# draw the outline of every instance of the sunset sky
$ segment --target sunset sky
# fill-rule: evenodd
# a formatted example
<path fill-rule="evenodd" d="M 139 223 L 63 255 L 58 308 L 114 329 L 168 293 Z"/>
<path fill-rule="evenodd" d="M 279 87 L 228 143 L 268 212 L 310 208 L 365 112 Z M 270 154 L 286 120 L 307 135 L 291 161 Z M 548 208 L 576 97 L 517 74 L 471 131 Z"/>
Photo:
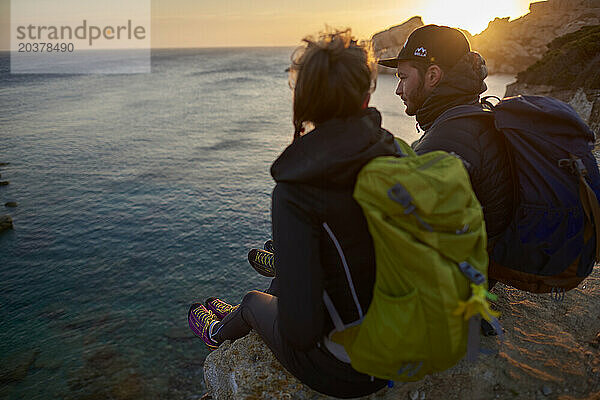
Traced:
<path fill-rule="evenodd" d="M 218 47 L 241 46 L 295 46 L 302 37 L 322 30 L 326 25 L 334 27 L 351 27 L 357 37 L 367 39 L 375 33 L 403 22 L 413 16 L 420 15 L 425 23 L 434 23 L 460 27 L 474 34 L 483 30 L 494 17 L 507 17 L 516 18 L 528 12 L 529 0 L 377 0 L 368 2 L 363 0 L 304 0 L 300 1 L 278 0 L 225 0 L 220 2 L 201 0 L 152 0 L 152 47 Z M 10 41 L 10 0 L 0 0 L 0 49 L 8 49 Z M 41 7 L 59 3 L 64 4 L 92 0 L 38 0 Z"/>

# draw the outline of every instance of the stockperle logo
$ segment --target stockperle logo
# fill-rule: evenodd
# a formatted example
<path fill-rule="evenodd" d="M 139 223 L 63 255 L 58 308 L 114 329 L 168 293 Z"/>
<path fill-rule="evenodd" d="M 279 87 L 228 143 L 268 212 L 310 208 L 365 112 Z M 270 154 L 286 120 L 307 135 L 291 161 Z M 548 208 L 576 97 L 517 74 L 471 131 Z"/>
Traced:
<path fill-rule="evenodd" d="M 418 47 L 420 48 L 415 49 L 414 54 L 416 56 L 422 57 L 426 57 L 427 55 L 427 49 L 423 47 Z"/>
<path fill-rule="evenodd" d="M 151 0 L 104 0 L 97 2 L 74 0 L 63 0 L 55 2 L 32 0 L 11 0 L 11 73 L 150 73 L 151 27 Z"/>

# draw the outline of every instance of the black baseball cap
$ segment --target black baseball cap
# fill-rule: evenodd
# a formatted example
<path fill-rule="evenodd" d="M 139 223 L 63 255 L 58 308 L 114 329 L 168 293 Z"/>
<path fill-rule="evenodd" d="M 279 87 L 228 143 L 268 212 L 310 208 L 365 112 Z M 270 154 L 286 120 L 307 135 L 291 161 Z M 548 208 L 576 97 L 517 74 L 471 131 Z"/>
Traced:
<path fill-rule="evenodd" d="M 409 36 L 397 57 L 379 60 L 378 64 L 391 68 L 396 68 L 400 60 L 418 60 L 440 65 L 444 67 L 451 67 L 455 65 L 462 56 L 470 51 L 470 45 L 466 37 L 460 30 L 444 26 L 440 26 L 431 24 L 423 26 L 414 30 Z"/>

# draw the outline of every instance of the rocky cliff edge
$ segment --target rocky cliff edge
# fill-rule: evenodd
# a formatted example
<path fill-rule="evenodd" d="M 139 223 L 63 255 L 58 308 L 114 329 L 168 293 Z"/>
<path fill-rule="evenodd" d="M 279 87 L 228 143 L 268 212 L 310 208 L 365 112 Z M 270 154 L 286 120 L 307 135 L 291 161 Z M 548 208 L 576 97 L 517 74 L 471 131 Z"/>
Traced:
<path fill-rule="evenodd" d="M 495 337 L 482 339 L 482 347 L 496 351 L 493 355 L 482 355 L 475 364 L 463 361 L 451 369 L 414 383 L 398 384 L 367 397 L 365 399 L 445 399 L 570 400 L 579 399 L 600 400 L 600 269 L 596 266 L 595 271 L 577 288 L 568 292 L 563 302 L 553 301 L 549 295 L 534 295 L 498 284 L 493 291 L 499 298 L 494 307 L 501 312 L 500 320 L 506 332 L 502 343 Z M 257 334 L 253 333 L 232 343 L 226 342 L 208 356 L 204 364 L 204 376 L 208 391 L 205 398 L 220 399 L 330 399 L 303 385 L 283 368 Z"/>

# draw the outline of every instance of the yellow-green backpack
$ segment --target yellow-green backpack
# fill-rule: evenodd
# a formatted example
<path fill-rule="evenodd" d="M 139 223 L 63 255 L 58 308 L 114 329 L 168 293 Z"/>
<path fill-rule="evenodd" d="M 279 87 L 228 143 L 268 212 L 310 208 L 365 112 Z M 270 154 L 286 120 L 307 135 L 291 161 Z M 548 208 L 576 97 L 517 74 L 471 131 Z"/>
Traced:
<path fill-rule="evenodd" d="M 472 189 L 468 174 L 459 158 L 446 152 L 438 151 L 418 156 L 406 143 L 397 139 L 399 157 L 387 156 L 373 159 L 359 172 L 353 196 L 361 206 L 374 242 L 376 261 L 376 277 L 372 302 L 360 323 L 345 327 L 325 293 L 325 304 L 336 326 L 330 338 L 334 343 L 343 345 L 354 369 L 365 374 L 394 381 L 413 381 L 422 379 L 425 375 L 444 370 L 452 366 L 465 356 L 469 329 L 469 320 L 477 318 L 477 334 L 479 334 L 479 315 L 495 323 L 495 315 L 489 308 L 486 298 L 488 256 L 486 250 L 486 235 L 482 209 Z"/>

